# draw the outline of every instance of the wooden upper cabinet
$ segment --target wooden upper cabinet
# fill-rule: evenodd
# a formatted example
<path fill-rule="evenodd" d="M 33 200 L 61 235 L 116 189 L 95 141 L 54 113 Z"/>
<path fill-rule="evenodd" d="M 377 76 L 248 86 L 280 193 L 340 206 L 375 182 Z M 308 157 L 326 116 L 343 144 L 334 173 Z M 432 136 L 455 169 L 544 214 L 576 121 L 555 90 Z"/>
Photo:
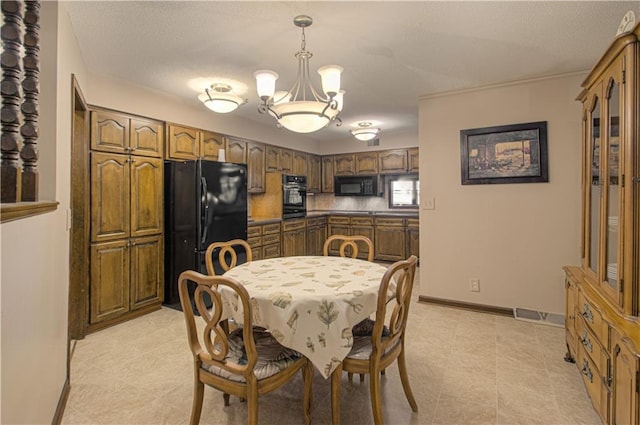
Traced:
<path fill-rule="evenodd" d="M 266 145 L 265 154 L 265 172 L 275 172 L 279 171 L 279 161 L 280 149 L 274 146 Z"/>
<path fill-rule="evenodd" d="M 247 162 L 247 141 L 241 139 L 229 137 L 227 139 L 226 162 L 246 164 Z"/>
<path fill-rule="evenodd" d="M 165 149 L 166 159 L 187 160 L 192 160 L 201 159 L 213 161 L 217 161 L 219 156 L 219 149 L 226 149 L 226 138 L 222 135 L 217 133 L 179 125 L 167 124 L 167 131 L 168 135 Z"/>
<path fill-rule="evenodd" d="M 249 193 L 265 193 L 265 183 L 266 179 L 265 170 L 265 145 L 258 142 L 249 141 L 247 144 L 247 158 L 248 168 L 247 189 Z"/>
<path fill-rule="evenodd" d="M 362 152 L 356 154 L 356 161 L 355 166 L 356 170 L 356 174 L 361 175 L 365 175 L 378 174 L 378 152 Z"/>
<path fill-rule="evenodd" d="M 199 155 L 200 133 L 197 129 L 169 124 L 168 127 L 168 142 L 166 148 L 166 156 L 171 159 L 192 160 L 197 159 Z"/>
<path fill-rule="evenodd" d="M 334 175 L 354 175 L 356 170 L 355 163 L 355 154 L 346 154 L 334 155 Z"/>
<path fill-rule="evenodd" d="M 291 174 L 293 171 L 293 151 L 286 149 L 280 148 L 279 151 L 278 167 L 278 171 Z"/>
<path fill-rule="evenodd" d="M 408 155 L 406 149 L 396 149 L 398 150 L 381 151 L 378 156 L 379 158 L 379 174 L 394 174 L 407 173 L 408 169 Z"/>
<path fill-rule="evenodd" d="M 130 159 L 130 192 L 131 196 L 130 207 L 130 236 L 134 237 L 158 234 L 163 232 L 163 161 L 159 158 L 149 158 L 132 156 Z"/>
<path fill-rule="evenodd" d="M 419 149 L 417 148 L 411 148 L 407 150 L 408 158 L 408 163 L 409 173 L 419 173 Z"/>
<path fill-rule="evenodd" d="M 321 192 L 321 157 L 313 154 L 309 154 L 307 164 L 307 191 L 311 193 L 317 193 Z"/>
<path fill-rule="evenodd" d="M 297 175 L 306 176 L 308 171 L 307 168 L 307 164 L 308 154 L 303 152 L 295 151 L 293 153 L 293 161 L 292 174 Z"/>
<path fill-rule="evenodd" d="M 321 193 L 334 193 L 334 156 L 322 156 L 321 185 Z"/>
<path fill-rule="evenodd" d="M 128 237 L 130 232 L 130 178 L 129 155 L 110 154 L 99 152 L 91 152 L 90 156 L 91 168 L 91 196 L 90 203 L 92 212 L 91 216 L 90 233 L 92 242 L 99 242 Z"/>
<path fill-rule="evenodd" d="M 200 131 L 199 157 L 205 160 L 218 161 L 220 149 L 225 149 L 225 139 L 223 135 L 212 132 L 206 131 Z"/>
<path fill-rule="evenodd" d="M 130 119 L 130 134 L 129 141 L 130 147 L 129 152 L 134 155 L 154 157 L 158 158 L 162 157 L 164 138 L 164 126 L 162 122 L 135 118 Z"/>
<path fill-rule="evenodd" d="M 123 115 L 100 111 L 91 111 L 91 149 L 105 152 L 122 153 L 128 153 L 129 141 L 129 118 Z"/>
<path fill-rule="evenodd" d="M 96 151 L 156 157 L 161 157 L 164 137 L 163 124 L 157 121 L 131 117 L 126 115 L 98 110 L 93 110 L 91 114 L 91 149 Z"/>

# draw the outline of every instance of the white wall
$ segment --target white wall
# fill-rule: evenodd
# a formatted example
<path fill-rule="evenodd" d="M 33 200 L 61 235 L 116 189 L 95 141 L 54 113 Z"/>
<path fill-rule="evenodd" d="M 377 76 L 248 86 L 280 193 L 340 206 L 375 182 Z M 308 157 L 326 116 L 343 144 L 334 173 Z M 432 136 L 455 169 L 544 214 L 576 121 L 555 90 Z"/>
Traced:
<path fill-rule="evenodd" d="M 65 382 L 67 369 L 68 290 L 69 286 L 69 234 L 66 228 L 66 212 L 70 205 L 71 77 L 75 72 L 81 84 L 84 80 L 84 66 L 63 3 L 53 2 L 41 2 L 41 75 L 39 164 L 42 200 L 56 199 L 60 204 L 56 212 L 0 224 L 2 260 L 1 276 L 2 288 L 1 358 L 2 380 L 2 414 L 0 422 L 4 424 L 51 424 Z"/>
<path fill-rule="evenodd" d="M 506 85 L 421 99 L 419 107 L 420 170 L 421 178 L 420 247 L 421 258 L 420 294 L 426 296 L 501 307 L 521 307 L 559 313 L 564 312 L 564 289 L 562 265 L 579 265 L 580 227 L 581 130 L 579 102 L 575 101 L 584 74 Z M 460 130 L 537 121 L 548 121 L 549 183 L 472 185 L 462 186 L 460 178 Z M 470 292 L 469 278 L 480 278 L 481 293 Z M 435 210 L 424 210 L 426 197 L 435 197 Z"/>

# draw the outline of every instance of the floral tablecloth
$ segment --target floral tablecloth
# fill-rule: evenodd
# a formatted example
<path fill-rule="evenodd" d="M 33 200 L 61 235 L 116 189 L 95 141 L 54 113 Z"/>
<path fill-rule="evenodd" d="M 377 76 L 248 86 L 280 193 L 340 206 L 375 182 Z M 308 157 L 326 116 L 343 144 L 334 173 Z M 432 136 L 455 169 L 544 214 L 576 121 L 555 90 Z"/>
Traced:
<path fill-rule="evenodd" d="M 228 271 L 224 274 L 242 283 L 251 297 L 254 325 L 266 327 L 282 345 L 297 350 L 308 358 L 326 379 L 331 373 L 349 352 L 353 342 L 352 327 L 375 312 L 377 301 L 377 293 L 381 279 L 386 270 L 385 266 L 362 260 L 348 258 L 323 256 L 304 256 L 300 257 L 285 257 L 255 261 L 243 264 Z M 226 303 L 229 307 L 229 315 L 237 321 L 242 321 L 242 314 L 233 296 L 227 293 Z"/>

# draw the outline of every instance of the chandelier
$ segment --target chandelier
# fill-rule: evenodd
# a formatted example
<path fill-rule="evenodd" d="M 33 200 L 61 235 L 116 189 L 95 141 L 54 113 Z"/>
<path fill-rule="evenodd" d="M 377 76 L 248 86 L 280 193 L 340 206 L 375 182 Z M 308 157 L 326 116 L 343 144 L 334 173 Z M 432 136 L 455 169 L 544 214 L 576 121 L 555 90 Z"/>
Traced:
<path fill-rule="evenodd" d="M 363 141 L 368 141 L 373 139 L 377 136 L 380 131 L 380 128 L 373 128 L 371 122 L 360 122 L 358 124 L 359 128 L 350 131 L 353 136 L 357 139 Z"/>
<path fill-rule="evenodd" d="M 259 105 L 258 111 L 263 114 L 267 113 L 272 116 L 278 121 L 278 125 L 296 133 L 308 133 L 316 131 L 326 126 L 334 120 L 339 127 L 342 122 L 338 115 L 342 108 L 344 91 L 340 89 L 340 78 L 343 68 L 337 65 L 324 66 L 318 69 L 322 82 L 323 96 L 316 91 L 311 83 L 309 72 L 309 59 L 313 56 L 311 52 L 306 50 L 305 28 L 310 26 L 313 21 L 311 17 L 304 15 L 294 17 L 293 24 L 302 29 L 301 48 L 295 55 L 298 60 L 297 80 L 288 92 L 275 92 L 275 83 L 279 75 L 275 72 L 268 70 L 260 70 L 253 73 L 256 79 L 258 95 L 263 103 Z"/>

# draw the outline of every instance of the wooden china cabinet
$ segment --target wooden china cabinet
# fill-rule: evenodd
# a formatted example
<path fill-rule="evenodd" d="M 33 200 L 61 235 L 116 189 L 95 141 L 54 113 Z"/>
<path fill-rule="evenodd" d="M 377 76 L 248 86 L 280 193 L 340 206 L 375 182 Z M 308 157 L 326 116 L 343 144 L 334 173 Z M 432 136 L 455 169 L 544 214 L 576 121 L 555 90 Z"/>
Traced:
<path fill-rule="evenodd" d="M 583 146 L 582 163 L 582 265 L 565 267 L 567 295 L 566 328 L 567 360 L 576 362 L 591 400 L 603 423 L 639 425 L 640 345 L 640 160 L 639 128 L 640 95 L 640 24 L 633 30 L 617 37 L 582 84 L 583 90 L 577 99 L 583 104 L 582 121 Z"/>

